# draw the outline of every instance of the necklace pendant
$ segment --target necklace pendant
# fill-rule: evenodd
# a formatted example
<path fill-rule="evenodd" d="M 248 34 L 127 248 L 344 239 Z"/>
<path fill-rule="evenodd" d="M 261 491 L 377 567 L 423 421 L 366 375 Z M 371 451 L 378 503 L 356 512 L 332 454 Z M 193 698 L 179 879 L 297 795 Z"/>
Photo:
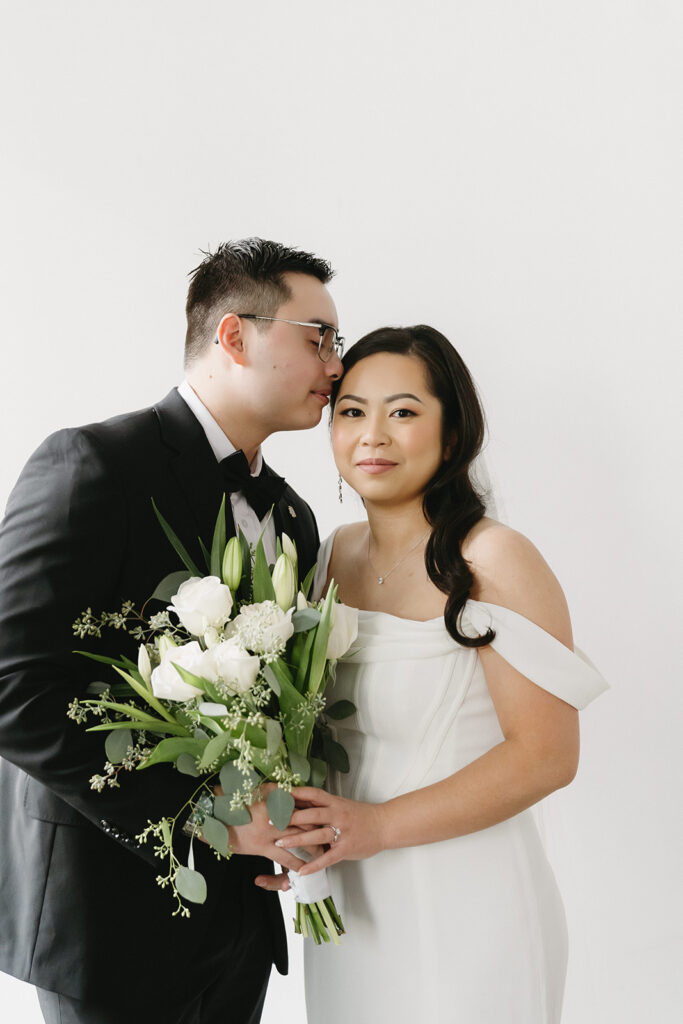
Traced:
<path fill-rule="evenodd" d="M 384 580 L 384 577 L 380 576 L 377 581 L 379 585 L 383 584 Z"/>

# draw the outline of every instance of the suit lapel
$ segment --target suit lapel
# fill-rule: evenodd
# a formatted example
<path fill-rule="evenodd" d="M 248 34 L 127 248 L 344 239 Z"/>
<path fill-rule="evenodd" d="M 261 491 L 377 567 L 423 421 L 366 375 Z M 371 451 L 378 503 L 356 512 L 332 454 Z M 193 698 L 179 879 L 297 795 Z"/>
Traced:
<path fill-rule="evenodd" d="M 169 450 L 169 468 L 177 486 L 177 490 L 184 498 L 184 505 L 195 532 L 210 549 L 216 518 L 225 492 L 220 470 L 212 449 L 200 424 L 177 390 L 173 389 L 154 409 L 159 421 L 163 441 Z M 226 499 L 226 533 L 228 537 L 235 535 L 235 527 L 228 495 Z M 183 541 L 179 529 L 170 522 Z"/>

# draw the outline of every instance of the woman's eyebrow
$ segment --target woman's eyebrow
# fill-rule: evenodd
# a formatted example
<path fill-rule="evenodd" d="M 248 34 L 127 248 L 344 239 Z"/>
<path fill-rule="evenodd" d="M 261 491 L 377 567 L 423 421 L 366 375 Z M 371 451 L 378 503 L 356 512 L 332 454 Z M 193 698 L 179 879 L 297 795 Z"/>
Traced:
<path fill-rule="evenodd" d="M 383 400 L 386 404 L 399 399 L 412 399 L 423 405 L 423 403 L 417 396 L 411 393 L 400 393 L 388 396 Z M 339 397 L 337 401 L 348 400 L 355 401 L 361 404 L 367 404 L 367 399 L 351 394 L 346 394 Z"/>

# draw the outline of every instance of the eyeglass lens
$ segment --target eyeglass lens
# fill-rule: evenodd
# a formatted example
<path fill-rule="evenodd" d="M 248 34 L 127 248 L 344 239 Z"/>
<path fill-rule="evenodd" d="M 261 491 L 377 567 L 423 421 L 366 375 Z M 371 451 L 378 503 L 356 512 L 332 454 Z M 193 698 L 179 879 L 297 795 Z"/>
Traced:
<path fill-rule="evenodd" d="M 341 344 L 337 342 L 337 338 L 336 333 L 333 328 L 327 327 L 322 331 L 319 346 L 319 354 L 322 361 L 327 362 L 331 357 L 336 349 L 341 358 Z"/>

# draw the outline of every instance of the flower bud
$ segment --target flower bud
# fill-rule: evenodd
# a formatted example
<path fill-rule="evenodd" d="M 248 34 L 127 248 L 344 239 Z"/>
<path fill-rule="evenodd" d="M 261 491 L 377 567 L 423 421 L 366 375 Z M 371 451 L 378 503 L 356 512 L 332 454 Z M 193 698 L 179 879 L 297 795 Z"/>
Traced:
<path fill-rule="evenodd" d="M 137 663 L 139 673 L 146 685 L 149 686 L 152 672 L 149 654 L 145 645 L 141 644 L 139 647 Z"/>
<path fill-rule="evenodd" d="M 297 595 L 297 611 L 305 610 L 309 606 L 306 598 L 302 591 L 299 591 Z"/>
<path fill-rule="evenodd" d="M 224 555 L 222 567 L 222 573 L 223 581 L 233 592 L 237 590 L 240 584 L 242 575 L 242 550 L 238 537 L 232 537 L 227 543 Z"/>
<path fill-rule="evenodd" d="M 272 578 L 276 602 L 282 610 L 286 611 L 292 607 L 296 591 L 296 573 L 293 564 L 287 555 L 283 553 L 277 560 L 273 569 Z"/>
<path fill-rule="evenodd" d="M 298 562 L 298 555 L 295 542 L 284 532 L 281 536 L 281 544 L 283 553 L 290 559 L 296 573 Z"/>
<path fill-rule="evenodd" d="M 177 645 L 171 636 L 165 634 L 157 638 L 157 647 L 160 659 L 163 659 L 169 651 L 173 650 Z"/>

